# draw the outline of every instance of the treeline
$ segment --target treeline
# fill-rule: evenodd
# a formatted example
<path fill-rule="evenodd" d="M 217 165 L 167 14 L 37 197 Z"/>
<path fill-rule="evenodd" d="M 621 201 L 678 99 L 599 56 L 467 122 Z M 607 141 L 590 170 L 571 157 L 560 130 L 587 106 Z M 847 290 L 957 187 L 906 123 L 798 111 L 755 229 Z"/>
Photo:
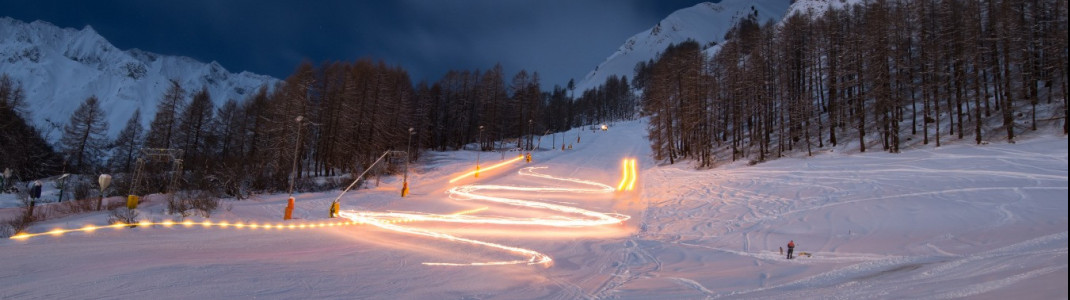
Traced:
<path fill-rule="evenodd" d="M 54 152 L 49 144 L 41 137 L 41 133 L 27 119 L 29 111 L 24 91 L 20 84 L 5 74 L 0 74 L 0 155 L 0 172 L 10 168 L 13 180 L 20 178 L 37 178 L 53 174 L 58 172 L 62 159 Z M 7 186 L 0 186 L 0 190 L 4 190 Z"/>
<path fill-rule="evenodd" d="M 115 139 L 108 139 L 107 111 L 102 110 L 96 97 L 90 97 L 80 104 L 64 128 L 55 153 L 25 121 L 19 135 L 8 133 L 8 121 L 24 119 L 4 117 L 5 152 L 3 164 L 21 168 L 16 172 L 33 179 L 61 172 L 93 176 L 100 173 L 116 173 L 116 184 L 121 193 L 128 191 L 140 157 L 146 161 L 139 194 L 164 192 L 172 175 L 181 178 L 180 189 L 208 190 L 239 197 L 255 192 L 285 191 L 295 168 L 297 190 L 311 190 L 337 187 L 368 168 L 386 150 L 411 150 L 409 159 L 416 160 L 421 149 L 456 150 L 475 143 L 483 152 L 507 148 L 532 149 L 537 143 L 534 136 L 567 130 L 575 126 L 634 117 L 635 100 L 625 78 L 612 77 L 603 85 L 573 100 L 573 84 L 543 92 L 538 73 L 519 72 L 507 79 L 500 64 L 486 71 L 451 71 L 435 82 L 413 84 L 405 69 L 365 59 L 352 62 L 303 63 L 283 82 L 273 87 L 263 87 L 246 99 L 230 99 L 217 108 L 207 90 L 185 87 L 174 80 L 159 100 L 155 115 L 147 116 L 135 111 Z M 28 115 L 22 95 L 0 103 L 5 115 Z M 142 148 L 182 150 L 169 153 L 177 156 L 145 156 Z M 33 135 L 38 144 L 7 142 L 25 139 L 22 135 Z M 149 129 L 140 125 L 145 117 L 151 118 Z M 34 156 L 51 157 L 47 165 Z M 395 170 L 377 169 L 371 174 L 379 174 Z M 21 95 L 21 90 L 13 88 L 11 94 Z M 0 93 L 7 86 L 0 80 Z M 181 168 L 176 168 L 175 160 L 181 160 Z M 312 177 L 328 179 L 308 180 Z"/>
<path fill-rule="evenodd" d="M 987 133 L 1000 131 L 1011 142 L 1023 127 L 1037 130 L 1036 105 L 1062 100 L 1063 130 L 1066 134 L 1067 54 L 1067 0 L 917 0 L 889 1 L 877 0 L 839 10 L 831 9 L 818 16 L 808 12 L 787 17 L 780 25 L 756 23 L 756 15 L 745 18 L 727 34 L 726 41 L 711 58 L 694 41 L 668 47 L 657 59 L 637 65 L 635 85 L 643 91 L 642 112 L 650 117 L 649 132 L 654 154 L 660 160 L 695 159 L 701 168 L 712 166 L 719 148 L 730 150 L 732 160 L 748 158 L 759 162 L 791 152 L 838 145 L 850 139 L 864 152 L 874 145 L 885 151 L 899 152 L 904 140 L 920 134 L 922 143 L 940 145 L 942 139 L 973 137 L 976 143 L 982 143 Z M 1024 126 L 1014 126 L 1017 114 L 1029 119 Z M 991 117 L 1002 123 L 986 122 Z"/>

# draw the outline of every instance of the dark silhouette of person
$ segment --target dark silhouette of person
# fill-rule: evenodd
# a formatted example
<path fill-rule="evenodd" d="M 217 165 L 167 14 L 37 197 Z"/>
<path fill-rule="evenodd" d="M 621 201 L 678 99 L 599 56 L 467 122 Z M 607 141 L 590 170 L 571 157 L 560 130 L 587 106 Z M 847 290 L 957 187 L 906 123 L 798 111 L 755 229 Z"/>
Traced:
<path fill-rule="evenodd" d="M 788 244 L 787 259 L 792 259 L 793 257 L 793 252 L 795 245 L 793 241 L 794 240 L 790 240 Z"/>

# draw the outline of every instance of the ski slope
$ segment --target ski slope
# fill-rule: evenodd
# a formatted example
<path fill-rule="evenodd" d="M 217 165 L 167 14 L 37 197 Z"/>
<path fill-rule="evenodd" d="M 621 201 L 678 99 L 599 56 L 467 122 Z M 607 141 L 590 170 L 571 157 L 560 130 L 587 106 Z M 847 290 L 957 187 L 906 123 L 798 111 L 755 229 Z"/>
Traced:
<path fill-rule="evenodd" d="M 660 167 L 651 160 L 643 122 L 614 123 L 606 133 L 579 129 L 543 138 L 530 164 L 520 161 L 449 182 L 474 168 L 477 152 L 426 153 L 410 178 L 411 195 L 400 199 L 401 178 L 386 178 L 341 196 L 342 215 L 358 215 L 362 225 L 306 226 L 348 219 L 327 219 L 329 203 L 339 196 L 339 191 L 298 194 L 294 221 L 281 221 L 287 195 L 263 195 L 246 201 L 226 201 L 210 219 L 191 217 L 190 221 L 228 221 L 227 225 L 155 225 L 0 240 L 0 299 L 144 298 L 161 299 L 193 298 L 556 299 L 613 298 L 629 299 L 882 298 L 942 299 L 959 297 L 1047 299 L 1067 297 L 1067 138 L 1039 134 L 1015 144 L 959 145 L 909 150 L 901 154 L 828 152 L 809 158 L 785 158 L 753 166 L 730 162 L 712 170 L 695 170 L 686 163 Z M 549 226 L 537 223 L 570 219 L 599 220 L 580 213 L 491 201 L 479 197 L 511 199 L 547 206 L 576 208 L 624 221 L 576 226 Z M 99 213 L 42 222 L 29 229 L 35 233 L 105 224 L 106 214 Z M 637 158 L 638 180 L 635 191 L 581 192 L 602 189 L 570 179 L 618 187 L 624 158 Z M 545 263 L 527 261 L 527 256 L 479 244 L 398 231 L 395 227 L 534 251 L 552 259 Z M 140 208 L 143 219 L 159 222 L 178 219 L 163 214 L 164 200 L 151 200 Z M 517 158 L 517 152 L 478 153 L 482 167 Z M 790 240 L 813 256 L 787 260 L 777 251 Z M 468 263 L 522 261 L 514 264 L 472 266 Z M 572 144 L 574 150 L 560 151 L 562 139 Z M 420 220 L 425 216 L 470 221 Z M 284 228 L 264 229 L 264 224 L 285 224 Z M 528 223 L 506 224 L 486 220 L 510 220 Z M 0 217 L 12 214 L 15 208 L 3 208 Z"/>

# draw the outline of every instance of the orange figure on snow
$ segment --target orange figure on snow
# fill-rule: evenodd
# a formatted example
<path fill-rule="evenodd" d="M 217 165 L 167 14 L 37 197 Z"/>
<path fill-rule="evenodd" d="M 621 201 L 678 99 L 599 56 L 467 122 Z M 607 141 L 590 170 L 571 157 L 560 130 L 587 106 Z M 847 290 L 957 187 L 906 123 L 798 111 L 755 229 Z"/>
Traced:
<path fill-rule="evenodd" d="M 795 245 L 793 241 L 794 240 L 790 240 L 788 244 L 787 259 L 792 259 L 793 251 Z"/>

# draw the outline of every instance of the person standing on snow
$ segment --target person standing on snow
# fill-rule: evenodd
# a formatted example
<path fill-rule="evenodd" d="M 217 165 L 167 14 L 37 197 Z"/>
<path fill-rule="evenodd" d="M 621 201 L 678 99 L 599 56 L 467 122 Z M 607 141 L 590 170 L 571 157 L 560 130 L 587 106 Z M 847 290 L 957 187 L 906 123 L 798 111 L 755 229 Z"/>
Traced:
<path fill-rule="evenodd" d="M 793 240 L 789 240 L 788 247 L 787 255 L 787 259 L 792 259 L 793 250 L 795 246 Z"/>

